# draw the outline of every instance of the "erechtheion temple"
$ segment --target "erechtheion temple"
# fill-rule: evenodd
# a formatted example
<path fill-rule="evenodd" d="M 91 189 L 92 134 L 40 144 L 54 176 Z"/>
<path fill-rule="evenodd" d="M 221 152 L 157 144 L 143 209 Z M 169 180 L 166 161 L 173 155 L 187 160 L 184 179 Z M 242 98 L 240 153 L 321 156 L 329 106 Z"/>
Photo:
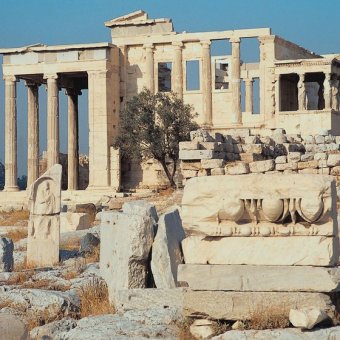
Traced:
<path fill-rule="evenodd" d="M 38 97 L 40 85 L 45 84 L 47 92 L 47 167 L 59 162 L 59 91 L 65 90 L 68 97 L 68 189 L 76 191 L 78 178 L 78 97 L 83 89 L 88 89 L 89 137 L 89 189 L 118 189 L 121 185 L 121 173 L 124 164 L 120 165 L 120 153 L 111 146 L 117 130 L 120 109 L 126 101 L 145 87 L 153 91 L 175 91 L 187 104 L 192 104 L 198 115 L 197 122 L 210 131 L 226 133 L 228 129 L 247 128 L 259 132 L 283 128 L 287 133 L 316 134 L 322 128 L 335 135 L 340 135 L 339 89 L 340 61 L 337 55 L 318 55 L 272 34 L 270 28 L 261 28 L 192 33 L 175 33 L 171 19 L 150 19 L 144 11 L 138 11 L 104 23 L 111 31 L 112 42 L 55 46 L 35 45 L 0 50 L 3 55 L 3 72 L 5 84 L 5 191 L 18 191 L 17 182 L 16 84 L 24 80 L 28 93 L 28 185 L 38 179 L 39 150 Z M 239 51 L 243 40 L 256 37 L 259 44 L 259 63 L 243 63 Z M 231 55 L 211 56 L 211 43 L 216 40 L 228 40 L 231 46 Z M 259 84 L 259 113 L 253 112 L 254 100 L 253 84 L 255 79 Z M 126 172 L 123 179 L 131 184 L 136 171 L 132 165 Z M 196 71 L 197 84 L 190 84 L 189 69 Z"/>

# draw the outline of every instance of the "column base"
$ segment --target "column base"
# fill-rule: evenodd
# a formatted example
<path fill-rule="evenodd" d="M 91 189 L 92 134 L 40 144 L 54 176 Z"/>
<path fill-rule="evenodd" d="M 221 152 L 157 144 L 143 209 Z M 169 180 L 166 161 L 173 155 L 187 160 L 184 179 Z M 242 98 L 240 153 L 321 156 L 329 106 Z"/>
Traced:
<path fill-rule="evenodd" d="M 18 186 L 12 186 L 10 187 L 5 187 L 3 190 L 3 192 L 15 192 L 20 191 Z"/>

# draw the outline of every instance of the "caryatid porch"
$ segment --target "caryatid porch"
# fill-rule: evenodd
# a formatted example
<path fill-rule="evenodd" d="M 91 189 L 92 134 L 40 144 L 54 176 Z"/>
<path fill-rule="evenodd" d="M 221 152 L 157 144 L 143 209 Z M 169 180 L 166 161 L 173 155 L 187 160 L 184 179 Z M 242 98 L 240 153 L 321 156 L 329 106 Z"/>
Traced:
<path fill-rule="evenodd" d="M 68 190 L 76 190 L 78 183 L 78 97 L 83 89 L 88 89 L 89 121 L 89 188 L 94 189 L 119 189 L 119 177 L 115 171 L 109 171 L 116 166 L 111 166 L 110 147 L 114 136 L 119 108 L 119 89 L 116 85 L 118 78 L 115 54 L 117 50 L 112 44 L 106 43 L 58 46 L 49 47 L 40 45 L 15 49 L 4 49 L 0 51 L 4 56 L 3 70 L 5 85 L 5 191 L 17 191 L 17 128 L 16 87 L 17 81 L 24 80 L 28 93 L 28 153 L 27 166 L 28 186 L 36 180 L 39 176 L 39 86 L 45 84 L 47 92 L 47 164 L 48 168 L 59 162 L 59 91 L 65 88 L 65 93 L 68 97 Z"/>

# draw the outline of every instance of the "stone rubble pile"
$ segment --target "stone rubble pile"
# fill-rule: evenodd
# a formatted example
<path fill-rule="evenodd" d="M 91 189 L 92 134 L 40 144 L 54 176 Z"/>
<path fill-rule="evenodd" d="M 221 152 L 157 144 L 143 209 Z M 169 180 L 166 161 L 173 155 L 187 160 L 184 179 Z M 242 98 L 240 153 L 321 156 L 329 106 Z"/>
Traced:
<path fill-rule="evenodd" d="M 254 314 L 266 310 L 280 311 L 282 316 L 298 327 L 308 329 L 325 320 L 330 323 L 335 323 L 335 307 L 333 298 L 340 288 L 339 280 L 340 272 L 337 266 L 339 255 L 339 245 L 336 206 L 336 187 L 334 177 L 328 176 L 297 174 L 278 175 L 274 173 L 270 175 L 258 174 L 234 176 L 192 178 L 186 184 L 179 216 L 176 210 L 163 215 L 159 218 L 151 205 L 143 201 L 126 203 L 121 212 L 103 212 L 101 228 L 102 243 L 100 265 L 102 274 L 109 286 L 110 298 L 120 314 L 134 309 L 145 313 L 151 306 L 162 311 L 167 310 L 185 317 L 234 322 L 251 319 Z M 211 322 L 196 322 L 193 332 L 210 332 Z"/>
<path fill-rule="evenodd" d="M 96 218 L 96 206 L 84 205 L 73 208 L 79 214 L 85 213 L 90 220 L 100 219 L 100 226 L 86 230 L 66 232 L 68 241 L 82 234 L 80 254 L 93 253 L 100 247 L 100 263 L 88 265 L 73 278 L 65 275 L 77 258 L 66 257 L 65 250 L 59 251 L 59 244 L 65 241 L 59 232 L 61 166 L 54 166 L 33 184 L 30 194 L 30 215 L 27 258 L 29 262 L 41 266 L 31 274 L 28 286 L 6 285 L 5 281 L 14 280 L 17 273 L 11 272 L 18 253 L 13 259 L 13 242 L 5 238 L 0 238 L 0 301 L 11 302 L 0 310 L 0 328 L 3 313 L 15 314 L 24 320 L 27 313 L 39 315 L 46 311 L 55 319 L 62 317 L 68 318 L 37 327 L 30 332 L 31 338 L 89 339 L 97 336 L 104 339 L 111 335 L 118 338 L 122 331 L 129 338 L 175 338 L 179 336 L 182 321 L 189 317 L 194 323 L 188 328 L 195 338 L 212 338 L 220 321 L 226 323 L 234 329 L 216 339 L 229 339 L 232 334 L 237 338 L 251 338 L 252 331 L 243 330 L 255 315 L 279 313 L 280 317 L 296 327 L 306 331 L 321 325 L 337 325 L 337 304 L 340 287 L 340 270 L 338 266 L 340 250 L 336 203 L 337 195 L 335 178 L 329 175 L 294 173 L 279 174 L 274 171 L 270 174 L 256 173 L 251 174 L 195 177 L 188 180 L 184 189 L 181 206 L 174 206 L 159 216 L 154 205 L 142 200 L 125 202 L 119 211 L 103 211 Z M 110 303 L 114 304 L 117 314 L 90 317 L 79 320 L 71 319 L 80 309 L 79 290 L 94 279 L 107 283 Z M 54 285 L 61 288 L 55 290 L 31 288 L 34 282 L 47 281 L 49 289 Z M 314 334 L 339 336 L 340 327 Z M 297 339 L 304 338 L 301 332 L 287 330 L 285 336 L 295 335 Z M 197 138 L 210 140 L 210 136 L 202 132 Z M 328 157 L 329 164 L 336 164 L 331 153 Z M 252 163 L 274 161 L 266 159 L 248 164 L 250 170 Z M 60 258 L 63 264 L 52 267 Z M 294 159 L 293 151 L 285 157 Z M 217 143 L 209 141 L 196 143 Z"/>
<path fill-rule="evenodd" d="M 282 129 L 274 130 L 270 136 L 262 136 L 255 131 L 248 129 L 240 129 L 230 130 L 228 134 L 224 135 L 216 133 L 214 139 L 206 130 L 191 131 L 191 141 L 179 143 L 180 150 L 181 170 L 184 180 L 194 177 L 222 175 L 236 175 L 252 173 L 296 173 L 334 175 L 340 182 L 340 136 L 332 136 L 326 131 L 322 131 L 316 136 L 311 135 L 305 136 L 288 134 Z"/>
<path fill-rule="evenodd" d="M 282 316 L 288 317 L 291 309 L 297 310 L 307 308 L 321 311 L 322 318 L 314 317 L 319 322 L 326 317 L 334 320 L 335 307 L 331 301 L 332 294 L 340 289 L 338 276 L 340 272 L 337 266 L 339 255 L 339 243 L 336 206 L 336 191 L 335 180 L 330 176 L 297 174 L 277 175 L 252 174 L 248 175 L 213 177 L 203 177 L 190 179 L 185 186 L 181 212 L 182 222 L 187 235 L 182 244 L 185 264 L 180 264 L 178 268 L 178 281 L 197 293 L 208 294 L 213 301 L 221 301 L 227 297 L 234 301 L 233 307 L 227 306 L 221 314 L 221 304 L 216 304 L 214 315 L 209 314 L 208 305 L 202 306 L 200 312 L 212 318 L 216 317 L 216 310 L 220 310 L 219 318 L 230 320 L 248 320 L 253 312 L 264 310 L 281 310 Z M 292 312 L 296 319 L 299 312 Z M 300 320 L 295 324 L 303 325 Z M 311 327 L 308 323 L 305 328 Z"/>

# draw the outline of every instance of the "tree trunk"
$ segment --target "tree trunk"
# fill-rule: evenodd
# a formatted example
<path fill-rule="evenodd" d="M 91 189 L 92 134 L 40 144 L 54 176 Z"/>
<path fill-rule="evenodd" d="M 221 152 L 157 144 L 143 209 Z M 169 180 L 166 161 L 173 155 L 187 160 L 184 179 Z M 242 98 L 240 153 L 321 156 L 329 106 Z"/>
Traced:
<path fill-rule="evenodd" d="M 170 173 L 170 172 L 166 164 L 166 163 L 165 159 L 161 159 L 163 160 L 159 160 L 159 161 L 161 164 L 163 168 L 170 183 L 170 186 L 174 188 L 176 187 L 176 185 L 173 178 L 175 176 L 171 174 Z"/>

